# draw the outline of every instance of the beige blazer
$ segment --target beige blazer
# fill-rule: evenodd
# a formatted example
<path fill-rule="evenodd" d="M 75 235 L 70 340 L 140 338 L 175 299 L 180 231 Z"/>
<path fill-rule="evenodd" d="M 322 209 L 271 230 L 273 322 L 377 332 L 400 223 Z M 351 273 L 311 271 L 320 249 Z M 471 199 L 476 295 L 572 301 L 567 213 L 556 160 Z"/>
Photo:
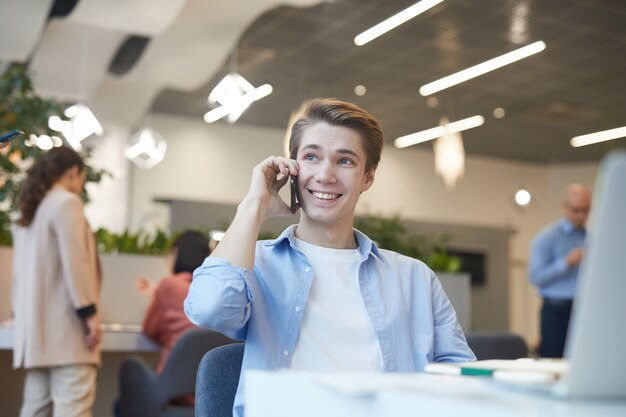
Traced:
<path fill-rule="evenodd" d="M 28 227 L 15 226 L 13 230 L 14 246 L 12 299 L 15 327 L 13 366 L 26 368 L 81 364 L 100 364 L 100 347 L 88 349 L 84 341 L 85 332 L 83 321 L 78 317 L 76 310 L 98 302 L 99 296 L 99 283 L 95 240 L 84 215 L 83 206 L 79 196 L 60 187 L 53 187 L 45 196 L 37 210 L 32 224 Z"/>

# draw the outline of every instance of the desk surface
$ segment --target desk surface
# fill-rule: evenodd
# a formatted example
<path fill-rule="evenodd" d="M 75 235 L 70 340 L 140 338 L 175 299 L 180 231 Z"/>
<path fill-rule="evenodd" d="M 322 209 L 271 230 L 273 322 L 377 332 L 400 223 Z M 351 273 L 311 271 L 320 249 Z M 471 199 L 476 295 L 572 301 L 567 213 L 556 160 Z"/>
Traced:
<path fill-rule="evenodd" d="M 314 417 L 323 416 L 328 417 L 352 415 L 363 417 L 399 416 L 409 415 L 481 417 L 564 416 L 572 417 L 603 416 L 609 417 L 626 416 L 626 401 L 567 401 L 524 391 L 516 390 L 486 378 L 417 374 L 351 374 L 345 373 L 324 374 L 290 371 L 274 372 L 250 371 L 245 374 L 245 394 L 244 399 L 247 417 L 280 417 L 285 416 Z"/>
<path fill-rule="evenodd" d="M 101 326 L 103 331 L 102 346 L 102 351 L 109 352 L 155 352 L 160 350 L 160 346 L 149 339 L 142 333 L 141 326 L 135 325 L 126 325 L 106 324 Z M 0 350 L 13 350 L 14 329 L 12 324 L 0 324 Z"/>

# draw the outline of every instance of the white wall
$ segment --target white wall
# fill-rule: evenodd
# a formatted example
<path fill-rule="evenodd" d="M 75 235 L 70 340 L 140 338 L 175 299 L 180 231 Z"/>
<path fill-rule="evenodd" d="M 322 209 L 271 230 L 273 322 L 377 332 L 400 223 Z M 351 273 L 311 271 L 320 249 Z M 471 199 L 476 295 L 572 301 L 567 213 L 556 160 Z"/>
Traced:
<path fill-rule="evenodd" d="M 277 130 L 236 126 L 216 125 L 209 125 L 199 120 L 158 115 L 153 118 L 152 127 L 163 135 L 168 142 L 167 154 L 163 162 L 150 170 L 144 170 L 133 165 L 131 195 L 130 227 L 134 229 L 167 226 L 168 216 L 167 206 L 151 202 L 156 197 L 169 197 L 230 203 L 237 202 L 242 198 L 247 189 L 252 168 L 263 158 L 272 154 L 282 155 L 282 132 Z"/>
<path fill-rule="evenodd" d="M 88 189 L 91 201 L 86 207 L 86 213 L 92 229 L 96 230 L 102 226 L 114 232 L 121 232 L 126 228 L 128 220 L 129 204 L 128 198 L 129 182 L 129 171 L 130 163 L 123 153 L 127 138 L 131 132 L 127 129 L 110 126 L 104 126 L 104 134 L 100 137 L 94 136 L 83 143 L 94 150 L 89 162 L 94 168 L 107 170 L 112 176 L 105 176 L 99 184 L 88 184 Z"/>
<path fill-rule="evenodd" d="M 452 191 L 445 188 L 442 179 L 435 175 L 432 151 L 412 148 L 400 150 L 388 145 L 384 151 L 374 187 L 362 196 L 358 211 L 380 214 L 399 214 L 408 219 L 448 223 L 511 228 L 516 231 L 511 240 L 510 295 L 510 329 L 526 336 L 533 343 L 538 335 L 537 316 L 538 300 L 526 277 L 526 265 L 530 243 L 536 231 L 559 216 L 559 204 L 562 188 L 569 182 L 578 181 L 592 186 L 595 174 L 595 164 L 579 164 L 560 166 L 544 166 L 470 156 L 466 158 L 465 176 Z M 283 154 L 284 130 L 221 124 L 208 125 L 200 120 L 158 114 L 153 116 L 152 126 L 168 140 L 168 149 L 164 162 L 150 170 L 143 170 L 132 165 L 129 173 L 129 200 L 128 225 L 131 229 L 167 227 L 169 213 L 166 205 L 152 202 L 154 198 L 173 198 L 230 203 L 237 203 L 247 191 L 252 168 L 268 155 Z M 519 209 L 512 202 L 514 192 L 522 184 L 534 193 L 534 203 L 526 209 Z"/>
<path fill-rule="evenodd" d="M 538 166 L 471 157 L 467 158 L 466 175 L 452 192 L 444 188 L 442 180 L 435 175 L 432 152 L 412 149 L 399 150 L 388 145 L 384 151 L 374 187 L 363 195 L 358 210 L 385 214 L 398 213 L 409 218 L 479 225 L 516 226 L 518 222 L 543 221 L 541 203 L 521 212 L 512 203 L 512 196 L 522 177 L 528 187 L 545 193 L 546 169 Z M 155 115 L 152 126 L 168 139 L 168 152 L 163 162 L 149 171 L 132 166 L 130 226 L 134 228 L 142 227 L 149 223 L 147 213 L 155 213 L 153 220 L 166 223 L 167 212 L 164 205 L 151 203 L 155 197 L 207 200 L 226 203 L 237 203 L 247 191 L 252 167 L 271 154 L 282 154 L 283 131 L 238 125 L 208 125 L 199 120 L 161 115 Z M 156 213 L 165 214 L 163 218 L 156 217 Z M 539 202 L 546 200 L 540 197 Z"/>

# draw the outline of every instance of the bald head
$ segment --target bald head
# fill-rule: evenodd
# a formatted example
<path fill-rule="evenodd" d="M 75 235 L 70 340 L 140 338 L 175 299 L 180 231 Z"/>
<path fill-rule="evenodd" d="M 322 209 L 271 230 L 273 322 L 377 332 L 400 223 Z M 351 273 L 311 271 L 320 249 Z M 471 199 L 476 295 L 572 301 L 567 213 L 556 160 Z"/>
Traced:
<path fill-rule="evenodd" d="M 588 188 L 581 184 L 574 183 L 567 186 L 566 188 L 562 205 L 562 209 L 565 216 L 576 228 L 585 228 L 591 205 L 591 194 Z"/>

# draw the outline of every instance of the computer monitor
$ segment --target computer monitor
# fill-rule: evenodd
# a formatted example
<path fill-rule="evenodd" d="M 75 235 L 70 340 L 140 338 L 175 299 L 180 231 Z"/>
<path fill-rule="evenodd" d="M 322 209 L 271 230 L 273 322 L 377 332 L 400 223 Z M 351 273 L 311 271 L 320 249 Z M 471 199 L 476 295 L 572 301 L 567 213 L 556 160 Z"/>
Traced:
<path fill-rule="evenodd" d="M 575 300 L 565 354 L 570 361 L 570 372 L 567 378 L 567 395 L 571 397 L 626 397 L 626 150 L 612 152 L 602 160 L 600 165 L 593 193 L 586 243 L 585 256 L 581 265 L 578 280 L 577 296 Z"/>

